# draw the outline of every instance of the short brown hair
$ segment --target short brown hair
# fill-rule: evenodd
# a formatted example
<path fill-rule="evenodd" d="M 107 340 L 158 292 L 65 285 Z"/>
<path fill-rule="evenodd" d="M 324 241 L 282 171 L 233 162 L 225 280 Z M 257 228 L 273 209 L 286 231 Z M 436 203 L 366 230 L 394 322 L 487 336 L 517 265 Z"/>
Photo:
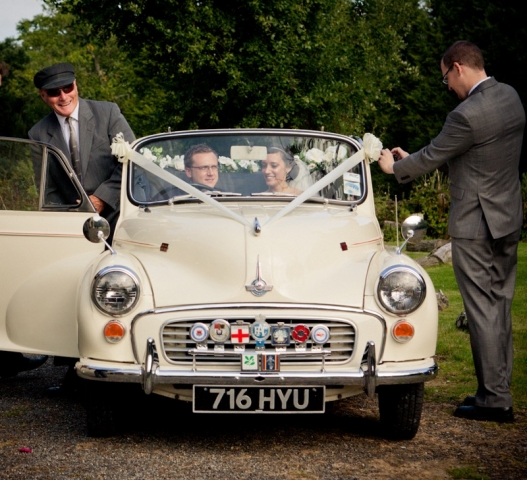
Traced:
<path fill-rule="evenodd" d="M 478 70 L 484 70 L 484 62 L 481 50 L 472 42 L 462 40 L 456 42 L 449 47 L 444 54 L 442 60 L 445 67 L 449 68 L 456 62 Z"/>
<path fill-rule="evenodd" d="M 191 168 L 193 165 L 193 156 L 200 153 L 213 153 L 218 160 L 218 156 L 217 152 L 205 144 L 197 144 L 187 150 L 184 155 L 184 164 L 185 168 Z"/>

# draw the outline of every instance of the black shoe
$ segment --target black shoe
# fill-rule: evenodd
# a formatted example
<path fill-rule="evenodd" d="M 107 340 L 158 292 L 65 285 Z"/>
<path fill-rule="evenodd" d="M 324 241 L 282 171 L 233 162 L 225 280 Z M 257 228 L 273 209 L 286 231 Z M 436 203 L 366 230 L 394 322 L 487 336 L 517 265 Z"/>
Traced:
<path fill-rule="evenodd" d="M 475 406 L 476 397 L 474 396 L 467 396 L 464 400 L 462 404 L 462 406 Z"/>
<path fill-rule="evenodd" d="M 502 408 L 504 407 L 494 407 L 496 408 L 489 407 L 467 406 L 460 406 L 455 410 L 454 415 L 455 417 L 481 421 L 491 421 L 503 423 L 513 423 L 514 421 L 513 411 L 512 407 Z"/>

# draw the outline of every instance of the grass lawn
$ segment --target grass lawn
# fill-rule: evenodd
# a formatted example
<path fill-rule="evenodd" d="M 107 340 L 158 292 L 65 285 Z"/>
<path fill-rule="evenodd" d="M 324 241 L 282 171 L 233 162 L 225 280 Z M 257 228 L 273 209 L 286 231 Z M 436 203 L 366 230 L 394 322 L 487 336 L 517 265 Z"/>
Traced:
<path fill-rule="evenodd" d="M 435 267 L 427 268 L 436 290 L 442 290 L 449 300 L 449 307 L 444 311 L 439 313 L 439 334 L 437 348 L 437 361 L 440 367 L 439 375 L 434 381 L 427 383 L 425 393 L 427 401 L 452 401 L 457 403 L 463 400 L 465 396 L 474 394 L 477 386 L 473 364 L 468 333 L 455 327 L 455 321 L 463 309 L 462 299 L 455 279 L 452 266 L 443 265 Z M 527 243 L 520 243 L 518 253 L 518 267 L 516 287 L 512 313 L 513 317 L 514 369 L 511 389 L 515 408 L 527 408 Z M 404 252 L 414 258 L 427 254 Z"/>

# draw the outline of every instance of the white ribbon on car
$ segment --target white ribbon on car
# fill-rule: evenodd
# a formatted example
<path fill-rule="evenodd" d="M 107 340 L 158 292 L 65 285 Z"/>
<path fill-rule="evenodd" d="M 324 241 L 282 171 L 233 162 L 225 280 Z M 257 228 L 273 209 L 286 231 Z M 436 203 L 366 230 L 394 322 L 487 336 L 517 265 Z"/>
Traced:
<path fill-rule="evenodd" d="M 129 160 L 149 172 L 177 187 L 207 204 L 213 206 L 229 216 L 252 229 L 253 225 L 248 220 L 229 209 L 209 195 L 194 187 L 185 181 L 171 174 L 136 151 L 133 150 L 128 142 L 124 138 L 123 134 L 119 133 L 112 139 L 111 150 L 113 155 L 115 155 L 120 162 L 124 163 Z"/>
<path fill-rule="evenodd" d="M 123 134 L 119 133 L 112 139 L 111 152 L 123 163 L 129 160 L 144 169 L 206 203 L 218 209 L 239 222 L 253 229 L 253 225 L 248 220 L 232 211 L 216 200 L 188 183 L 171 174 L 149 160 L 141 154 L 133 150 L 129 144 L 124 138 Z M 269 225 L 286 215 L 299 205 L 307 200 L 362 161 L 366 160 L 370 163 L 379 160 L 382 147 L 380 140 L 370 133 L 366 133 L 363 138 L 363 148 L 347 159 L 343 161 L 340 165 L 299 195 L 285 207 L 267 221 L 265 225 Z"/>
<path fill-rule="evenodd" d="M 299 195 L 290 203 L 265 223 L 266 227 L 282 217 L 286 215 L 300 204 L 307 200 L 362 161 L 365 160 L 371 163 L 379 160 L 382 148 L 382 144 L 379 139 L 370 133 L 366 133 L 363 138 L 363 148 L 347 159 L 343 161 L 340 165 Z"/>

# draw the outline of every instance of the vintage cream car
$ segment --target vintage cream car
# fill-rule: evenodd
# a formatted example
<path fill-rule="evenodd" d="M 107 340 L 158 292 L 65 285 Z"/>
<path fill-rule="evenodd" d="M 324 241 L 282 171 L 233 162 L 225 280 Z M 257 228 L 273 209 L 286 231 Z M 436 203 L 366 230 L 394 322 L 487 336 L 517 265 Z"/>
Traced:
<path fill-rule="evenodd" d="M 23 140 L 0 138 L 0 155 L 25 167 L 30 183 L 14 204 L 0 211 L 1 298 L 0 303 L 0 349 L 76 358 L 76 373 L 86 381 L 88 434 L 95 436 L 113 434 L 119 402 L 105 390 L 121 383 L 140 383 L 145 394 L 157 394 L 192 403 L 194 413 L 323 414 L 326 403 L 359 394 L 378 395 L 381 422 L 391 438 L 413 438 L 419 427 L 425 382 L 437 376 L 435 357 L 438 311 L 433 285 L 425 271 L 396 247 L 386 247 L 375 212 L 369 163 L 379 158 L 380 142 L 368 133 L 363 139 L 316 131 L 257 129 L 174 131 L 140 138 L 131 147 L 118 136 L 111 147 L 123 164 L 121 211 L 112 244 L 106 244 L 109 226 L 95 211 L 63 154 L 52 146 Z M 50 202 L 48 192 L 62 188 L 65 182 L 79 194 L 76 201 Z M 419 217 L 411 217 L 402 229 L 407 237 L 422 226 Z M 62 186 L 53 185 L 49 171 L 64 171 Z M 40 181 L 30 189 L 35 168 Z"/>

